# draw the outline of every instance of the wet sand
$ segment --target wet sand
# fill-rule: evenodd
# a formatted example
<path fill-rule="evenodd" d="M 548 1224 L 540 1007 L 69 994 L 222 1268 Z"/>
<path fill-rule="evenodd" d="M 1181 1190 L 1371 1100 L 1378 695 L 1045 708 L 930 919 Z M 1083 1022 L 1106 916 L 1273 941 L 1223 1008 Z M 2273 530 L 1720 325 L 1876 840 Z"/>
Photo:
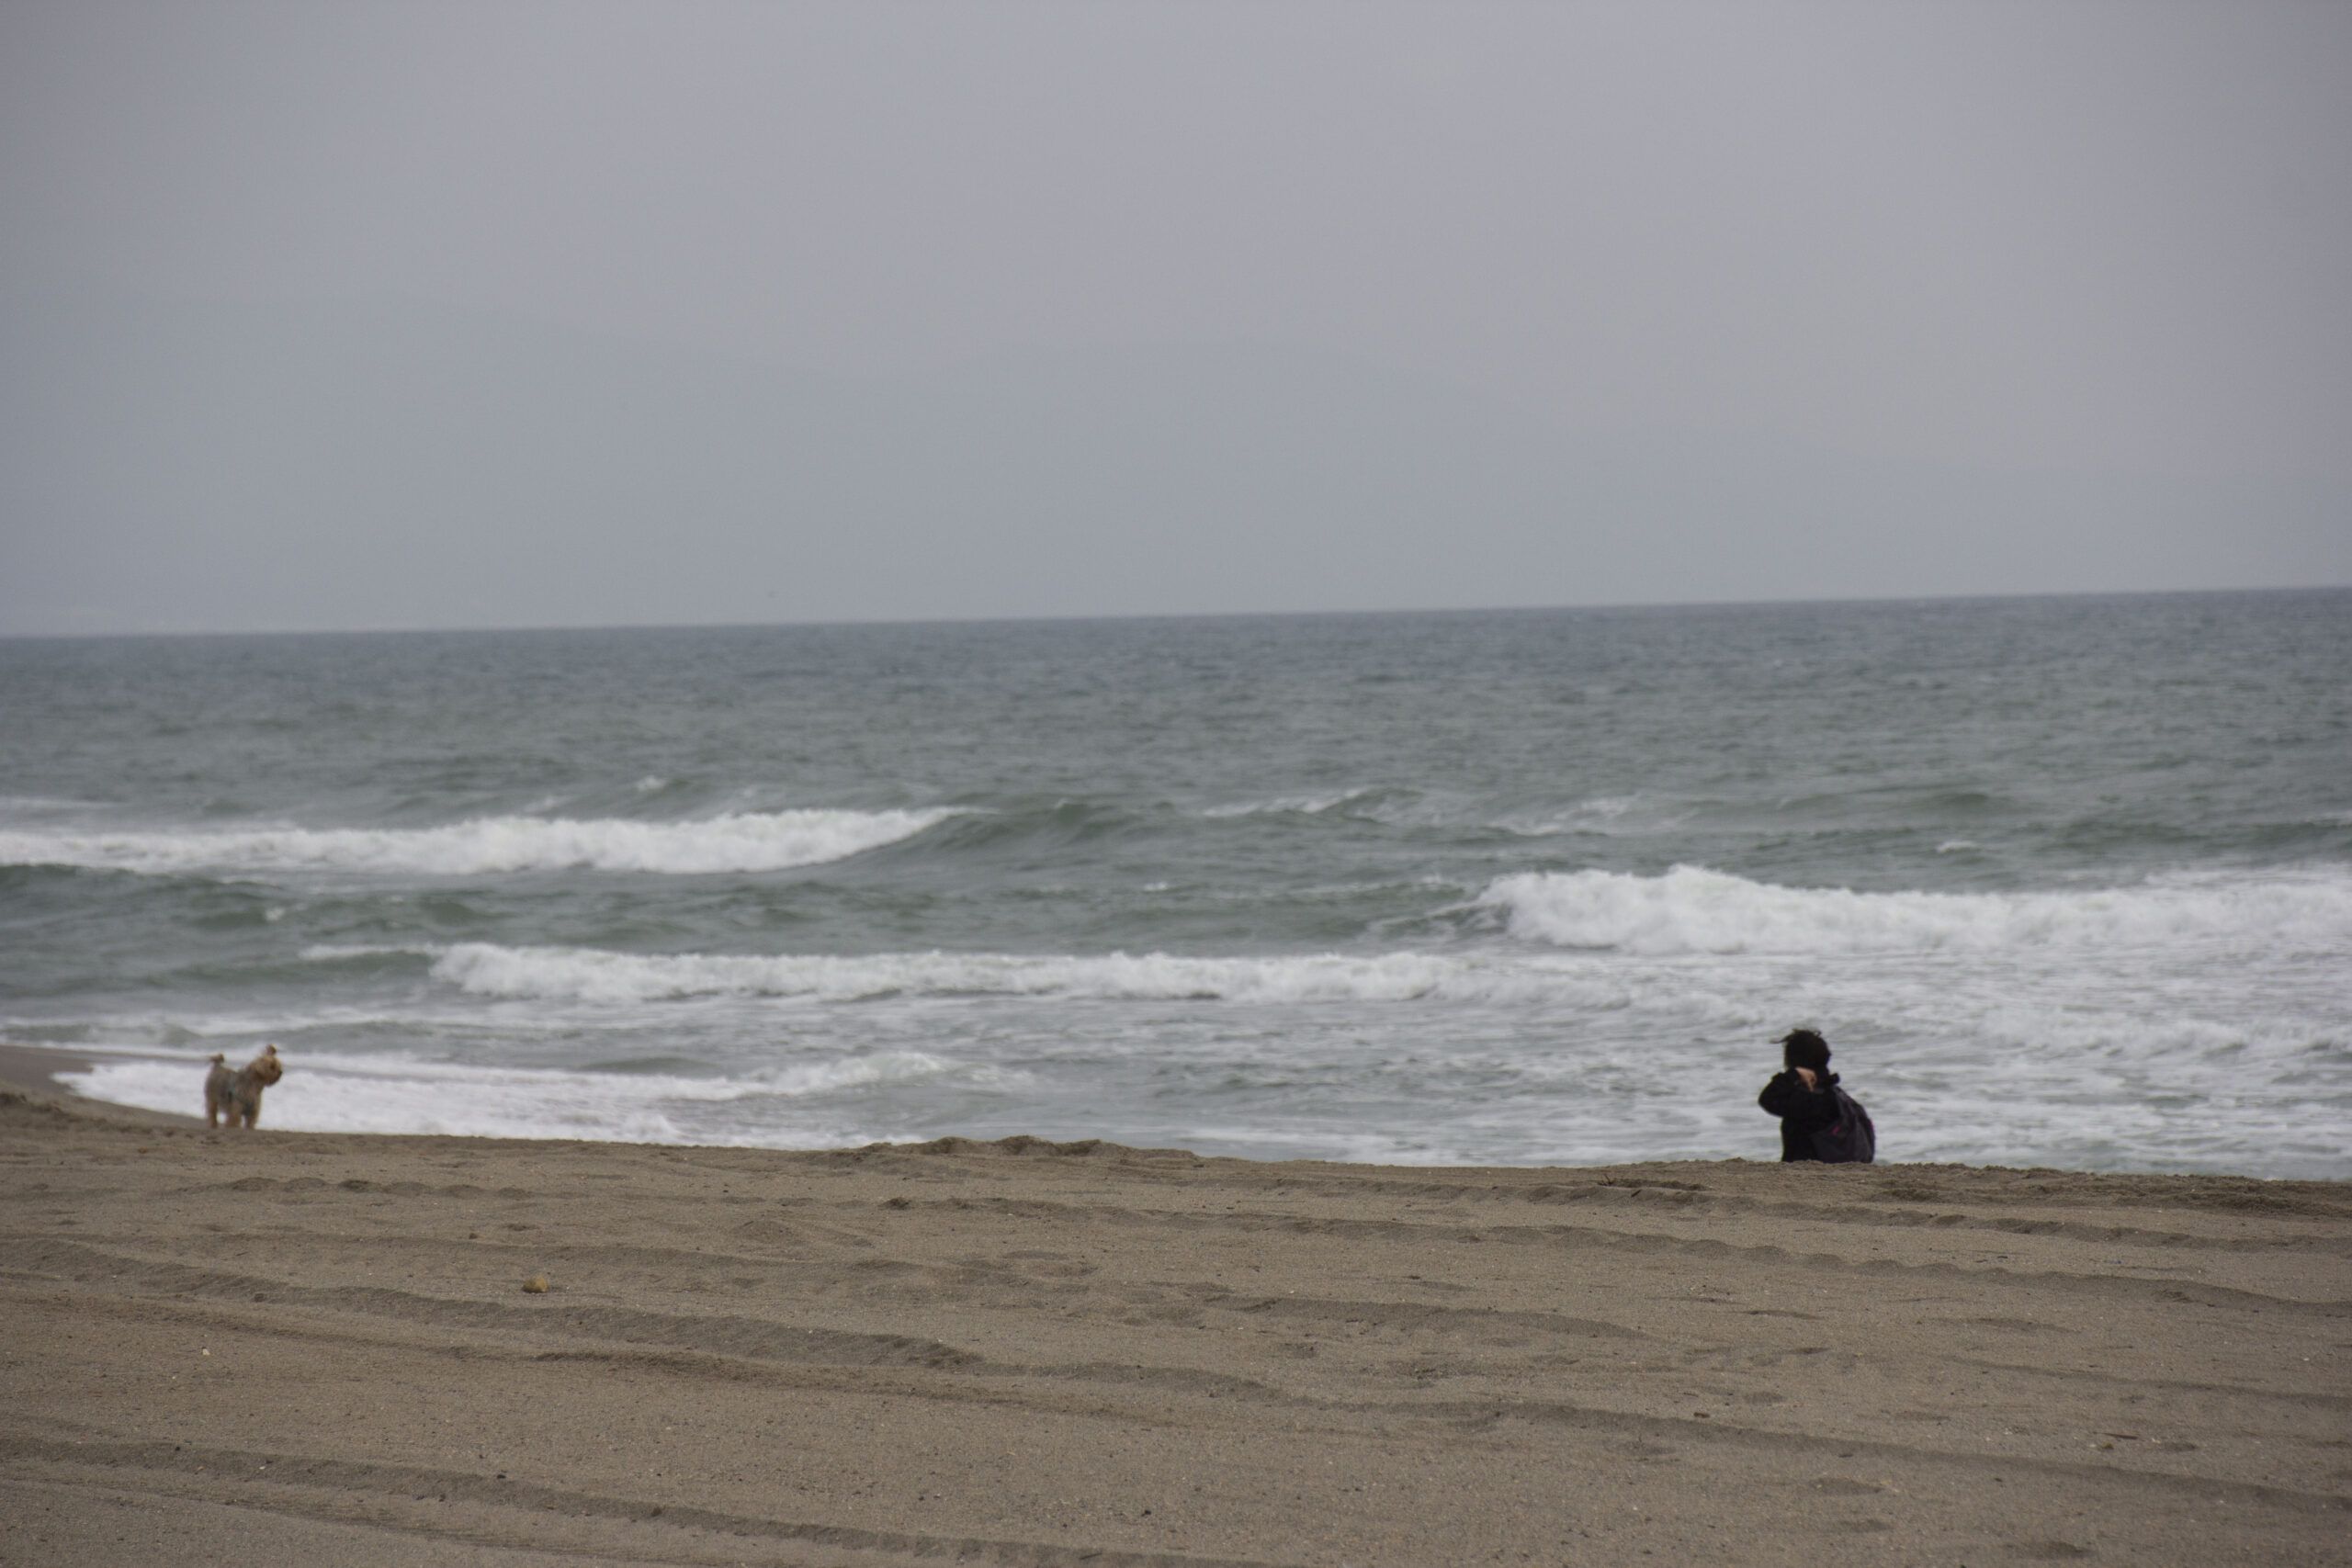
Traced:
<path fill-rule="evenodd" d="M 2352 1187 L 1900 1165 L 1838 1169 L 1720 1161 L 1583 1169 L 1430 1169 L 1250 1163 L 1096 1145 L 944 1143 L 819 1154 L 225 1131 L 79 1101 L 38 1082 L 0 1097 L 0 1561 L 11 1563 L 974 1563 L 2346 1562 L 2352 1540 Z M 0 1057 L 19 1085 L 54 1060 L 44 1051 Z"/>

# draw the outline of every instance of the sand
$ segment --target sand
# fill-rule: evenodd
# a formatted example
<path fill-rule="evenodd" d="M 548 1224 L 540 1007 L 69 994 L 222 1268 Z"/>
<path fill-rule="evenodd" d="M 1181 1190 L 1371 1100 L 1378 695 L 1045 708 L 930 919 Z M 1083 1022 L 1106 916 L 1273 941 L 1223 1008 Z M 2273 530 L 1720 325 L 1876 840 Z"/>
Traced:
<path fill-rule="evenodd" d="M 1917 1166 L 1831 1168 L 1720 1161 L 1582 1169 L 1421 1169 L 1240 1162 L 1101 1145 L 945 1143 L 811 1154 L 583 1144 L 220 1132 L 34 1089 L 0 1096 L 0 1562 L 32 1564 L 1061 1563 L 2290 1563 L 2352 1561 L 2352 1192 L 2343 1185 Z M 20 1084 L 51 1055 L 0 1056 Z"/>

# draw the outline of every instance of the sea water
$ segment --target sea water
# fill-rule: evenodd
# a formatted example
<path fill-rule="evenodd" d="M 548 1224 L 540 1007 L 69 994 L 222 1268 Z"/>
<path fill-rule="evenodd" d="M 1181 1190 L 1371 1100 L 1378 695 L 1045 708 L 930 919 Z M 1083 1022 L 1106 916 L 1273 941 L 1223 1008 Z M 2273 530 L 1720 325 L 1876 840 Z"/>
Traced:
<path fill-rule="evenodd" d="M 2352 592 L 1059 623 L 1 641 L 0 1035 L 94 1059 L 78 1088 L 134 1105 L 196 1111 L 204 1057 L 277 1042 L 289 1065 L 264 1115 L 277 1126 L 814 1146 L 1015 1132 L 1264 1157 L 1516 1165 L 1777 1154 L 1776 1127 L 1754 1104 L 1790 1026 L 1819 1027 L 1879 1125 L 1883 1157 L 2352 1178 Z"/>

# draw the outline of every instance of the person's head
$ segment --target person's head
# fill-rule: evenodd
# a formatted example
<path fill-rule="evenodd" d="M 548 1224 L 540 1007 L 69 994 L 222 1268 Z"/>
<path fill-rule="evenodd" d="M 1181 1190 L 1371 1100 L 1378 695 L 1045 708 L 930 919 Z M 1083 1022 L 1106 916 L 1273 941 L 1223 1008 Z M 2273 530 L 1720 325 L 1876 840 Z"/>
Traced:
<path fill-rule="evenodd" d="M 1783 1037 L 1784 1065 L 1790 1068 L 1807 1068 L 1816 1073 L 1826 1071 L 1831 1052 L 1824 1037 L 1813 1029 L 1800 1028 Z"/>

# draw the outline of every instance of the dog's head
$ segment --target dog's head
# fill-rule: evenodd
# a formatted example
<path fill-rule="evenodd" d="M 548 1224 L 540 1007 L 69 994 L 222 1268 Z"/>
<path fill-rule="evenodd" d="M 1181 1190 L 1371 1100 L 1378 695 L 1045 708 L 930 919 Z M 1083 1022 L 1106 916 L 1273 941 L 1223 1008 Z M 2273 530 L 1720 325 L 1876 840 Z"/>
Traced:
<path fill-rule="evenodd" d="M 265 1085 L 275 1085 L 282 1076 L 282 1064 L 277 1054 L 275 1043 L 266 1045 L 264 1052 L 248 1064 L 248 1069 L 258 1083 Z"/>
<path fill-rule="evenodd" d="M 218 1067 L 225 1066 L 225 1053 L 216 1053 L 209 1057 L 209 1061 L 212 1066 Z"/>

